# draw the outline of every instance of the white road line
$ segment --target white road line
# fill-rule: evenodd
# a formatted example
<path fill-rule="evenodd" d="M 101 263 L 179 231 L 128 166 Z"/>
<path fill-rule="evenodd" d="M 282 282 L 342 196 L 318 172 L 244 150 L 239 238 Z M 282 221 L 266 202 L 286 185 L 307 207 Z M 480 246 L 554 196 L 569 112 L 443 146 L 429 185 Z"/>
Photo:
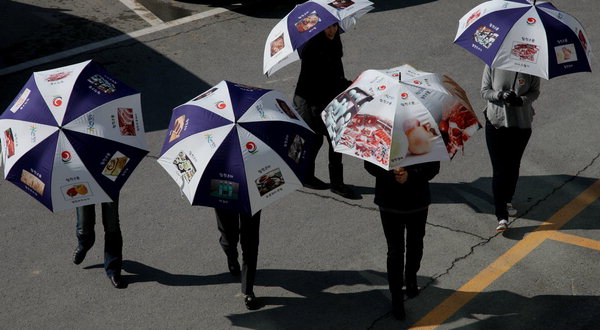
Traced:
<path fill-rule="evenodd" d="M 121 4 L 122 3 L 151 25 L 153 26 L 158 25 L 164 23 L 161 19 L 156 16 L 150 11 L 137 1 L 135 0 L 120 0 Z"/>
<path fill-rule="evenodd" d="M 216 8 L 203 12 L 199 13 L 179 19 L 167 22 L 132 32 L 107 39 L 64 51 L 40 58 L 25 62 L 12 66 L 0 70 L 0 75 L 5 75 L 23 70 L 40 65 L 97 49 L 128 40 L 137 38 L 183 24 L 210 17 L 222 13 L 230 11 L 224 8 Z"/>

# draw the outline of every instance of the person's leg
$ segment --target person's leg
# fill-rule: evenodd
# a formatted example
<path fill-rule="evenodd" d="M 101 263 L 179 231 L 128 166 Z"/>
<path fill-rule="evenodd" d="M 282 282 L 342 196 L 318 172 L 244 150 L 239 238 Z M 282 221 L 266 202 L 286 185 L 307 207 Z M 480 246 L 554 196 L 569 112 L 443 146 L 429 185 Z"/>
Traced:
<path fill-rule="evenodd" d="M 257 265 L 259 240 L 260 218 L 261 213 L 260 211 L 253 216 L 240 214 L 240 240 L 242 251 L 243 260 L 242 271 L 242 277 L 241 282 L 242 292 L 245 296 L 245 304 L 248 309 L 253 310 L 259 308 L 258 303 L 254 294 L 253 288 L 255 281 Z"/>
<path fill-rule="evenodd" d="M 505 194 L 506 203 L 510 203 L 514 195 L 519 176 L 521 160 L 532 133 L 531 129 L 523 129 L 515 128 L 511 130 L 510 142 L 511 148 L 508 154 L 509 163 L 507 181 Z"/>
<path fill-rule="evenodd" d="M 219 241 L 222 248 L 227 258 L 228 268 L 230 273 L 235 276 L 239 276 L 240 272 L 240 266 L 238 260 L 238 251 L 237 247 L 240 235 L 240 218 L 238 213 L 233 211 L 215 208 L 216 217 L 218 229 L 221 235 Z"/>
<path fill-rule="evenodd" d="M 318 153 L 323 143 L 322 134 L 319 133 L 321 128 L 318 124 L 319 124 L 315 119 L 313 114 L 316 110 L 307 103 L 305 99 L 295 94 L 293 101 L 295 107 L 303 119 L 312 130 L 316 133 L 314 141 L 312 145 L 312 151 L 307 154 L 306 178 L 304 184 L 307 188 L 323 190 L 328 188 L 326 184 L 315 176 L 315 164 Z"/>
<path fill-rule="evenodd" d="M 413 297 L 418 295 L 417 273 L 420 268 L 420 266 L 423 254 L 423 241 L 425 234 L 428 209 L 427 209 L 406 215 L 406 255 L 405 278 L 406 292 L 408 297 Z"/>
<path fill-rule="evenodd" d="M 384 233 L 387 245 L 387 272 L 389 287 L 392 299 L 392 311 L 395 317 L 399 319 L 403 319 L 405 315 L 403 299 L 404 299 L 402 290 L 403 284 L 404 254 L 404 236 L 405 224 L 398 214 L 396 214 L 380 210 L 381 219 Z"/>
<path fill-rule="evenodd" d="M 88 250 L 94 245 L 95 239 L 95 205 L 92 204 L 76 208 L 76 214 L 77 218 L 76 227 L 76 236 L 78 240 L 78 245 L 74 251 L 73 256 L 73 262 L 76 264 L 80 264 L 84 260 Z"/>
<path fill-rule="evenodd" d="M 104 266 L 106 273 L 109 277 L 116 274 L 120 276 L 122 265 L 122 251 L 123 243 L 122 234 L 120 228 L 120 223 L 118 207 L 118 200 L 112 202 L 102 203 L 102 219 L 105 235 L 104 258 Z"/>
<path fill-rule="evenodd" d="M 492 184 L 492 191 L 494 200 L 495 214 L 498 220 L 508 219 L 508 213 L 506 207 L 506 195 L 508 175 L 508 149 L 511 146 L 507 144 L 510 133 L 507 128 L 496 128 L 488 121 L 485 128 L 486 138 L 486 142 L 493 169 Z"/>

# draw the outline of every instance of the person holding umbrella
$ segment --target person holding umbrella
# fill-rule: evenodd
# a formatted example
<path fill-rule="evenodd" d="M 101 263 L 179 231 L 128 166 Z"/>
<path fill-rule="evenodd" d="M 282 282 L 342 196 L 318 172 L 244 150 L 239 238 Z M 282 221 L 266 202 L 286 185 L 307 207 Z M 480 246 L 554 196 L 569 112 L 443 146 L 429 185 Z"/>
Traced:
<path fill-rule="evenodd" d="M 219 231 L 221 235 L 219 242 L 227 257 L 228 268 L 230 273 L 234 276 L 240 276 L 241 272 L 241 286 L 246 308 L 250 310 L 255 310 L 260 307 L 253 290 L 256 274 L 258 253 L 260 220 L 261 211 L 259 211 L 253 216 L 219 208 L 215 208 L 217 223 Z M 241 270 L 238 260 L 238 252 L 237 247 L 239 241 L 241 243 L 243 261 Z"/>
<path fill-rule="evenodd" d="M 488 102 L 484 112 L 486 119 L 485 133 L 487 146 L 493 169 L 492 188 L 496 216 L 498 221 L 497 232 L 502 232 L 508 229 L 508 216 L 515 216 L 517 212 L 512 205 L 512 201 L 519 175 L 520 163 L 527 144 L 532 133 L 532 121 L 535 113 L 532 104 L 540 95 L 540 78 L 532 75 L 493 68 L 486 65 L 483 73 L 481 89 L 482 98 Z"/>
<path fill-rule="evenodd" d="M 122 259 L 122 251 L 123 241 L 119 223 L 118 200 L 111 202 L 106 202 L 101 204 L 102 212 L 102 221 L 104 228 L 105 235 L 104 258 L 104 269 L 113 286 L 120 289 L 126 287 L 126 281 L 121 277 Z M 95 204 L 77 207 L 76 212 L 77 217 L 76 234 L 78 241 L 78 245 L 74 251 L 73 256 L 73 263 L 77 265 L 81 264 L 85 258 L 88 251 L 93 245 L 95 241 L 95 233 L 94 229 L 96 216 L 95 211 Z"/>
<path fill-rule="evenodd" d="M 293 101 L 294 105 L 304 120 L 317 135 L 314 152 L 311 156 L 311 164 L 308 168 L 307 179 L 304 185 L 309 188 L 323 190 L 328 186 L 314 175 L 316 156 L 323 142 L 322 136 L 327 137 L 329 148 L 329 173 L 331 185 L 331 191 L 343 197 L 352 199 L 357 198 L 356 193 L 344 183 L 343 174 L 342 154 L 334 152 L 329 135 L 320 115 L 330 101 L 351 84 L 349 80 L 345 78 L 342 60 L 343 52 L 340 36 L 339 26 L 337 23 L 328 27 L 308 41 L 299 51 L 301 60 L 301 69 Z"/>
<path fill-rule="evenodd" d="M 419 269 L 423 253 L 423 239 L 425 235 L 426 222 L 428 213 L 428 207 L 431 202 L 429 183 L 439 172 L 441 162 L 430 162 L 398 168 L 388 171 L 366 160 L 363 165 L 367 171 L 376 178 L 374 201 L 379 207 L 383 229 L 387 244 L 387 269 L 388 279 L 392 300 L 392 314 L 396 319 L 401 320 L 405 319 L 404 298 L 402 287 L 406 284 L 406 295 L 410 298 L 417 296 L 419 292 L 416 275 Z M 406 250 L 406 264 L 404 261 Z"/>

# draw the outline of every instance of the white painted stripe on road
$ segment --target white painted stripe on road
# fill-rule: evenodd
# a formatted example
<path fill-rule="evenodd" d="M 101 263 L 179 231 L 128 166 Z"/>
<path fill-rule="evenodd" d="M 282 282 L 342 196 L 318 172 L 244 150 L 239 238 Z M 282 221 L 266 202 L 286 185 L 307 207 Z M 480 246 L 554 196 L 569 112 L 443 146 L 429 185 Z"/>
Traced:
<path fill-rule="evenodd" d="M 146 8 L 136 0 L 120 0 L 121 4 L 122 3 L 151 25 L 153 26 L 158 25 L 164 23 L 163 21 Z"/>
<path fill-rule="evenodd" d="M 229 11 L 229 9 L 221 8 L 217 8 L 199 13 L 179 19 L 146 28 L 93 43 L 78 47 L 26 62 L 25 62 L 12 66 L 0 70 L 0 75 L 4 75 L 16 72 L 47 63 L 83 53 L 104 47 L 124 41 L 137 38 L 160 31 L 173 27 L 181 25 Z"/>

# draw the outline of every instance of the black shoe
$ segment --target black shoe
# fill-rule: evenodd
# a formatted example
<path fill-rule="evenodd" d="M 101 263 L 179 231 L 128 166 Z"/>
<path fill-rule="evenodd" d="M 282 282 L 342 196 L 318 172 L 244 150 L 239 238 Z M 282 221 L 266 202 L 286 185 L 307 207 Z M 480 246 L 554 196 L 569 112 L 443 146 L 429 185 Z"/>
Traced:
<path fill-rule="evenodd" d="M 407 281 L 406 284 L 406 290 L 405 292 L 408 298 L 413 298 L 419 295 L 419 288 L 417 283 L 416 281 L 412 282 L 413 281 Z"/>
<path fill-rule="evenodd" d="M 88 251 L 83 248 L 78 246 L 74 251 L 73 254 L 73 258 L 72 260 L 74 264 L 78 265 L 82 263 L 86 256 L 87 252 Z"/>
<path fill-rule="evenodd" d="M 116 288 L 121 289 L 126 287 L 126 282 L 125 282 L 120 274 L 113 274 L 109 276 L 109 280 L 110 279 L 112 285 Z"/>
<path fill-rule="evenodd" d="M 244 300 L 245 305 L 248 310 L 256 310 L 260 308 L 258 301 L 254 294 L 248 294 L 250 295 L 245 295 Z"/>
<path fill-rule="evenodd" d="M 340 184 L 338 185 L 332 185 L 331 190 L 330 188 L 331 192 L 332 192 L 341 196 L 348 199 L 358 199 L 361 197 L 355 193 L 351 188 L 344 184 Z"/>
<path fill-rule="evenodd" d="M 236 259 L 232 259 L 228 258 L 228 267 L 230 274 L 237 277 L 238 276 L 240 276 L 241 272 L 240 266 L 238 261 Z"/>
<path fill-rule="evenodd" d="M 313 176 L 312 178 L 308 179 L 304 182 L 303 186 L 310 189 L 321 190 L 325 190 L 329 188 L 329 185 L 324 182 L 321 180 Z"/>
<path fill-rule="evenodd" d="M 392 306 L 393 304 L 392 310 L 392 314 L 395 319 L 400 320 L 405 320 L 406 316 L 403 302 L 398 303 L 394 303 L 393 301 Z"/>

